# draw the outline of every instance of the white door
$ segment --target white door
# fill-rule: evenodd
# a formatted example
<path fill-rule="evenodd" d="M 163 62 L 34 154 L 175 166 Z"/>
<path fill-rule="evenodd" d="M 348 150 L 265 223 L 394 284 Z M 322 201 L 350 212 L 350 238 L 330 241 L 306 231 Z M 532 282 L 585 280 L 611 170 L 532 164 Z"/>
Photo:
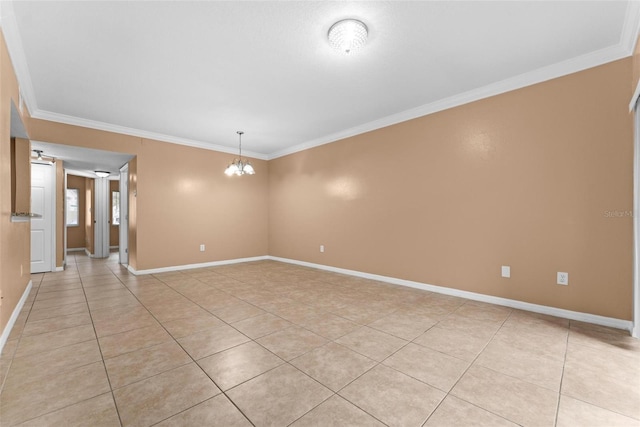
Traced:
<path fill-rule="evenodd" d="M 120 193 L 120 214 L 119 237 L 119 263 L 128 266 L 128 163 L 120 169 L 120 185 L 119 189 Z"/>
<path fill-rule="evenodd" d="M 31 218 L 31 273 L 37 273 L 53 271 L 53 262 L 54 258 L 53 254 L 54 202 L 53 204 L 55 171 L 54 166 L 35 163 L 31 165 L 31 212 L 38 216 Z"/>

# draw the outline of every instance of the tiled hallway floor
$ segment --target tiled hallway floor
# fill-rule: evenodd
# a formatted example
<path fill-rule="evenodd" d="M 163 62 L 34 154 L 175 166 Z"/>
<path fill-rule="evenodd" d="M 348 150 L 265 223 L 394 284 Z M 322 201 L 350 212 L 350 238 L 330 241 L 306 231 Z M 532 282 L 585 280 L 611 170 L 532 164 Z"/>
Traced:
<path fill-rule="evenodd" d="M 503 426 L 640 426 L 640 343 L 625 332 L 312 269 L 269 261 L 135 277 L 120 267 L 114 259 L 99 261 L 70 253 L 67 271 L 32 276 L 33 288 L 0 358 L 0 424 L 40 426 L 260 426 L 455 426 L 472 425 Z"/>

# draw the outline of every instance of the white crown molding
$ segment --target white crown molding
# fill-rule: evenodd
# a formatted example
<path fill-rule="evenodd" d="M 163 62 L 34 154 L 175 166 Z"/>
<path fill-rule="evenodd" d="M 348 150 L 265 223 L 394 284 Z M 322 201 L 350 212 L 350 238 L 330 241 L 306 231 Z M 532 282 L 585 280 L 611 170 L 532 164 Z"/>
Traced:
<path fill-rule="evenodd" d="M 494 83 L 440 100 L 375 120 L 364 124 L 331 134 L 272 153 L 268 156 L 269 160 L 285 156 L 291 154 L 392 125 L 452 108 L 539 83 L 601 65 L 629 56 L 630 52 L 619 44 L 611 47 L 592 52 Z"/>
<path fill-rule="evenodd" d="M 198 148 L 214 151 L 235 154 L 236 154 L 238 149 L 205 142 L 163 134 L 136 129 L 77 117 L 40 110 L 35 110 L 31 115 L 33 118 L 71 125 L 132 136 Z M 255 152 L 243 150 L 243 156 L 264 160 L 267 160 L 267 155 Z"/>
<path fill-rule="evenodd" d="M 37 103 L 34 90 L 21 39 L 13 10 L 13 1 L 0 1 L 2 5 L 1 13 L 2 29 L 13 67 L 18 81 L 19 91 L 29 112 L 37 110 Z"/>
<path fill-rule="evenodd" d="M 621 33 L 620 42 L 620 46 L 628 52 L 628 55 L 632 55 L 635 48 L 640 30 L 640 2 L 636 1 L 629 1 Z"/>
<path fill-rule="evenodd" d="M 528 86 L 614 61 L 631 55 L 635 47 L 640 27 L 640 2 L 629 0 L 619 43 L 613 46 L 573 58 L 476 89 L 388 116 L 267 154 L 248 151 L 246 156 L 264 160 L 270 160 L 406 121 Z M 5 36 L 13 64 L 27 108 L 35 118 L 166 142 L 232 154 L 237 153 L 234 148 L 168 135 L 60 114 L 39 109 L 26 60 L 11 1 L 1 1 L 2 5 L 0 19 L 1 28 Z"/>
<path fill-rule="evenodd" d="M 557 317 L 585 322 L 629 331 L 631 334 L 634 324 L 630 321 L 552 307 L 529 303 L 521 301 L 444 287 L 385 276 L 307 262 L 285 258 L 269 256 L 270 260 L 313 268 L 392 284 L 409 287 L 452 296 L 504 306 Z"/>

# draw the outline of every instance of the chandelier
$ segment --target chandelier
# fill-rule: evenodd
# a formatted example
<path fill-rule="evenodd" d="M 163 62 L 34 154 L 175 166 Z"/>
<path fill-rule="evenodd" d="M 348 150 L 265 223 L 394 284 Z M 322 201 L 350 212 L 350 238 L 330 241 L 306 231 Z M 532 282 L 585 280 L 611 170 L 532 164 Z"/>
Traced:
<path fill-rule="evenodd" d="M 239 136 L 239 156 L 233 162 L 229 164 L 225 171 L 226 176 L 238 175 L 242 175 L 246 174 L 251 175 L 255 174 L 255 170 L 251 164 L 248 160 L 243 160 L 241 154 L 242 154 L 241 141 L 242 136 L 244 132 L 242 131 L 236 131 Z"/>

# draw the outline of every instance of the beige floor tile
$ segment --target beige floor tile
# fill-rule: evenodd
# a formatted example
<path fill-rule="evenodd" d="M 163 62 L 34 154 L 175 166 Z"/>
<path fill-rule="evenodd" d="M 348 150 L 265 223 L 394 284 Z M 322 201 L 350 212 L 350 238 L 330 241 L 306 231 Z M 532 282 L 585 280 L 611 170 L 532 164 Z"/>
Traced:
<path fill-rule="evenodd" d="M 288 361 L 294 358 L 323 345 L 328 342 L 325 338 L 305 329 L 297 327 L 291 327 L 263 337 L 256 341 L 283 359 Z"/>
<path fill-rule="evenodd" d="M 103 356 L 105 358 L 109 358 L 172 340 L 171 336 L 159 325 L 146 327 L 98 338 Z"/>
<path fill-rule="evenodd" d="M 17 384 L 11 387 L 5 386 L 0 397 L 0 409 L 3 424 L 11 425 L 31 419 L 110 391 L 109 386 L 102 362 L 97 362 L 71 371 L 49 376 L 44 380 L 36 380 L 26 383 Z"/>
<path fill-rule="evenodd" d="M 215 382 L 222 390 L 227 390 L 239 384 L 257 376 L 284 363 L 284 361 L 259 345 L 254 342 L 248 342 L 199 360 L 198 363 L 202 368 Z"/>
<path fill-rule="evenodd" d="M 401 426 L 418 426 L 422 425 L 444 397 L 445 393 L 397 371 L 387 367 L 379 365 L 356 380 L 343 389 L 339 394 L 352 403 L 388 425 Z"/>
<path fill-rule="evenodd" d="M 334 340 L 356 330 L 361 327 L 360 325 L 347 319 L 331 314 L 324 314 L 324 315 L 311 318 L 301 323 L 302 326 L 309 330 L 330 340 Z"/>
<path fill-rule="evenodd" d="M 422 346 L 468 361 L 473 361 L 489 342 L 491 338 L 490 336 L 480 336 L 461 330 L 451 330 L 445 329 L 435 326 L 420 336 L 416 338 L 413 342 Z"/>
<path fill-rule="evenodd" d="M 128 312 L 124 312 L 113 316 L 101 318 L 103 320 L 96 320 L 94 317 L 94 326 L 98 337 L 103 337 L 146 327 L 158 326 L 158 322 L 144 309 L 136 309 Z"/>
<path fill-rule="evenodd" d="M 561 393 L 565 395 L 626 416 L 640 419 L 640 386 L 640 375 L 634 372 L 631 376 L 620 379 L 620 375 L 612 376 L 607 371 L 598 368 L 594 369 L 584 363 L 566 362 L 564 372 Z"/>
<path fill-rule="evenodd" d="M 561 379 L 563 374 L 564 360 L 558 358 L 538 355 L 534 350 L 518 348 L 513 343 L 500 340 L 492 340 L 482 352 L 476 360 L 475 364 L 489 368 L 493 370 L 554 391 L 559 392 Z"/>
<path fill-rule="evenodd" d="M 108 289 L 102 289 L 98 287 L 88 288 L 86 289 L 94 290 L 99 289 L 100 291 L 87 292 L 86 296 L 87 300 L 90 305 L 94 302 L 101 299 L 110 298 L 127 298 L 132 296 L 132 294 L 126 287 L 122 285 L 115 285 L 107 285 Z"/>
<path fill-rule="evenodd" d="M 88 313 L 88 307 L 86 302 L 81 302 L 79 303 L 69 304 L 61 306 L 37 310 L 32 310 L 29 316 L 29 321 L 34 321 L 46 319 L 55 317 L 59 316 L 63 316 L 82 313 Z"/>
<path fill-rule="evenodd" d="M 341 345 L 331 342 L 290 361 L 290 363 L 295 366 L 327 387 L 335 391 L 339 390 L 374 366 L 376 362 Z"/>
<path fill-rule="evenodd" d="M 502 342 L 520 350 L 526 351 L 539 356 L 564 361 L 567 348 L 567 330 L 563 333 L 541 333 L 528 329 L 523 329 L 518 327 L 506 326 L 506 322 L 501 329 L 492 337 L 492 342 Z M 544 342 L 544 346 L 539 344 Z"/>
<path fill-rule="evenodd" d="M 14 357 L 20 357 L 50 350 L 85 341 L 94 340 L 95 336 L 94 330 L 92 325 L 82 325 L 37 335 L 33 335 L 21 338 Z"/>
<path fill-rule="evenodd" d="M 162 324 L 174 338 L 179 338 L 194 334 L 194 333 L 220 326 L 224 324 L 221 320 L 207 312 L 196 315 L 169 321 Z"/>
<path fill-rule="evenodd" d="M 511 308 L 475 301 L 468 301 L 455 310 L 455 314 L 478 320 L 503 323 L 507 319 L 512 311 Z"/>
<path fill-rule="evenodd" d="M 472 365 L 450 393 L 457 397 L 518 424 L 528 426 L 552 426 L 555 421 L 558 394 L 550 390 L 500 373 L 480 366 Z"/>
<path fill-rule="evenodd" d="M 188 355 L 178 344 L 173 341 L 169 341 L 164 343 L 123 354 L 117 357 L 105 359 L 105 364 L 112 388 L 114 389 L 122 387 L 126 385 L 152 376 L 178 367 L 190 363 L 192 360 Z"/>
<path fill-rule="evenodd" d="M 47 299 L 40 301 L 36 300 L 33 304 L 32 308 L 35 310 L 39 310 L 57 307 L 72 304 L 82 303 L 87 302 L 83 294 L 79 296 L 70 297 L 56 298 Z"/>
<path fill-rule="evenodd" d="M 117 427 L 121 425 L 111 392 L 101 395 L 44 415 L 18 425 L 24 427 L 62 426 L 69 427 L 77 426 L 106 427 Z"/>
<path fill-rule="evenodd" d="M 606 347 L 598 347 L 586 346 L 578 344 L 569 344 L 566 355 L 566 365 L 581 369 L 587 369 L 602 373 L 622 381 L 634 378 L 638 381 L 638 385 L 640 385 L 640 351 L 629 351 L 629 349 L 612 346 Z"/>
<path fill-rule="evenodd" d="M 41 302 L 50 299 L 59 299 L 79 297 L 84 297 L 84 291 L 80 285 L 78 288 L 62 290 L 49 290 L 49 292 L 39 292 L 35 298 L 35 302 Z"/>
<path fill-rule="evenodd" d="M 499 330 L 503 322 L 480 319 L 470 318 L 454 312 L 441 320 L 437 325 L 437 327 L 453 331 L 462 331 L 479 337 L 490 338 Z"/>
<path fill-rule="evenodd" d="M 398 313 L 394 313 L 367 325 L 370 327 L 406 340 L 412 340 L 417 337 L 436 324 L 438 320 L 416 314 Z"/>
<path fill-rule="evenodd" d="M 13 360 L 6 384 L 12 384 L 17 386 L 23 383 L 31 381 L 51 375 L 69 371 L 102 360 L 97 340 L 93 339 L 87 341 L 15 358 Z"/>
<path fill-rule="evenodd" d="M 560 399 L 557 422 L 556 427 L 592 426 L 625 427 L 640 427 L 640 420 L 631 418 L 563 395 Z"/>
<path fill-rule="evenodd" d="M 130 294 L 92 300 L 88 301 L 88 304 L 91 311 L 101 309 L 118 306 L 119 307 L 139 306 L 140 302 L 133 295 L 129 293 Z"/>
<path fill-rule="evenodd" d="M 265 314 L 265 311 L 253 305 L 241 301 L 230 305 L 225 305 L 219 308 L 213 309 L 212 313 L 227 323 L 231 323 L 246 319 L 263 314 Z"/>
<path fill-rule="evenodd" d="M 219 352 L 249 341 L 250 339 L 233 328 L 227 325 L 222 325 L 184 337 L 178 339 L 178 341 L 189 354 L 196 360 Z"/>
<path fill-rule="evenodd" d="M 289 424 L 331 396 L 332 392 L 296 369 L 289 365 L 283 365 L 234 388 L 226 393 L 256 426 L 283 426 Z"/>
<path fill-rule="evenodd" d="M 450 427 L 454 426 L 459 427 L 465 426 L 488 427 L 515 427 L 518 425 L 494 414 L 462 400 L 450 395 L 448 395 L 426 422 L 423 427 Z"/>
<path fill-rule="evenodd" d="M 252 425 L 232 403 L 223 395 L 219 395 L 210 399 L 172 417 L 156 425 L 158 427 L 173 427 L 196 426 L 221 427 L 251 427 Z"/>
<path fill-rule="evenodd" d="M 261 337 L 294 325 L 288 321 L 269 313 L 249 318 L 232 324 L 232 326 L 251 338 L 256 339 Z"/>
<path fill-rule="evenodd" d="M 151 425 L 196 405 L 220 393 L 220 391 L 199 367 L 194 363 L 180 367 L 118 389 L 114 390 L 114 396 L 123 426 L 134 426 Z"/>
<path fill-rule="evenodd" d="M 382 363 L 441 390 L 448 393 L 469 366 L 470 362 L 447 355 L 433 350 L 410 343 L 387 359 Z"/>
<path fill-rule="evenodd" d="M 306 414 L 291 425 L 293 427 L 318 427 L 316 426 L 331 427 L 357 426 L 362 427 L 383 427 L 384 425 L 373 417 L 350 403 L 339 396 L 335 395 L 330 398 Z"/>
<path fill-rule="evenodd" d="M 603 349 L 608 349 L 615 347 L 621 350 L 625 350 L 631 353 L 636 353 L 640 351 L 640 340 L 632 337 L 625 331 L 616 330 L 609 328 L 601 327 L 597 328 L 593 325 L 580 324 L 576 327 L 573 322 L 569 334 L 569 344 L 578 344 Z"/>
<path fill-rule="evenodd" d="M 35 321 L 28 321 L 25 325 L 21 335 L 25 336 L 36 335 L 68 328 L 91 323 L 91 318 L 88 312 L 83 312 L 83 313 L 57 317 Z"/>
<path fill-rule="evenodd" d="M 357 352 L 377 361 L 381 361 L 389 356 L 402 347 L 407 344 L 407 341 L 401 339 L 379 331 L 367 327 L 363 327 L 342 337 L 335 341 Z"/>

